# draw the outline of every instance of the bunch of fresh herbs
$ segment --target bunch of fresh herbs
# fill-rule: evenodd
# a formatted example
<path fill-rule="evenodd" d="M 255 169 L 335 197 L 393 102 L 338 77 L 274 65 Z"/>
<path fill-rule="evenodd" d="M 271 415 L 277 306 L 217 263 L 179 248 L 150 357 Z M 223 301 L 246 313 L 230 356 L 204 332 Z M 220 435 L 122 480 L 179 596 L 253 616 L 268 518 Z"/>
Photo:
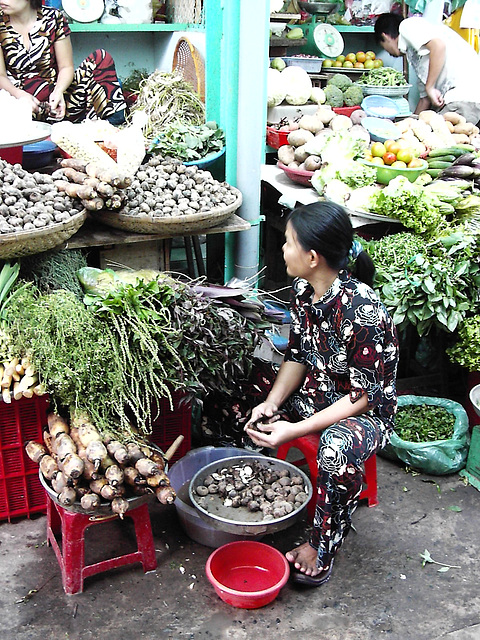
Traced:
<path fill-rule="evenodd" d="M 455 331 L 467 317 L 479 310 L 480 264 L 480 241 L 479 236 L 458 231 L 441 237 L 431 242 L 426 242 L 419 236 L 407 234 L 395 234 L 367 244 L 367 249 L 372 257 L 377 270 L 375 284 L 376 289 L 392 315 L 395 323 L 400 330 L 405 329 L 409 323 L 414 326 L 420 336 L 428 334 L 434 327 L 451 333 Z"/>
<path fill-rule="evenodd" d="M 457 339 L 454 345 L 447 349 L 447 354 L 451 360 L 471 372 L 480 371 L 480 313 L 464 320 L 458 329 Z"/>

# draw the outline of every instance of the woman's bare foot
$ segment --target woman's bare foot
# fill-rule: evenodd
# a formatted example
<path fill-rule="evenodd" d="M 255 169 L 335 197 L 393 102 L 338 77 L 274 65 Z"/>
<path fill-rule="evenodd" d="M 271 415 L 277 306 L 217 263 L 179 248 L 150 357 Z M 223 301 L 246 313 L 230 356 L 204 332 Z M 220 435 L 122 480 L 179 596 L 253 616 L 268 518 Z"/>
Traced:
<path fill-rule="evenodd" d="M 322 569 L 318 569 L 316 565 L 317 557 L 317 550 L 312 547 L 308 542 L 307 542 L 286 553 L 286 558 L 288 562 L 292 563 L 297 570 L 309 576 L 315 576 L 322 572 Z"/>

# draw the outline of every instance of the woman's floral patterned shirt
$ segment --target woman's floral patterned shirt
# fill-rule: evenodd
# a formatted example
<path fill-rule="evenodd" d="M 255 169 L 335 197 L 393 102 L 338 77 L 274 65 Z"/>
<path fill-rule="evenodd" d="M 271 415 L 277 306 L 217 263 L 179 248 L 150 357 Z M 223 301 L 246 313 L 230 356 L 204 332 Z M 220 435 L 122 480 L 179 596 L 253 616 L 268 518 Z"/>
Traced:
<path fill-rule="evenodd" d="M 307 374 L 300 392 L 305 403 L 303 415 L 308 415 L 330 405 L 348 393 L 352 402 L 356 402 L 362 395 L 367 394 L 371 414 L 385 422 L 392 428 L 397 406 L 396 377 L 399 349 L 395 326 L 385 307 L 371 288 L 350 276 L 346 271 L 341 271 L 331 287 L 318 302 L 312 303 L 313 287 L 304 279 L 295 279 L 292 288 L 290 337 L 284 360 L 298 362 L 307 366 Z"/>

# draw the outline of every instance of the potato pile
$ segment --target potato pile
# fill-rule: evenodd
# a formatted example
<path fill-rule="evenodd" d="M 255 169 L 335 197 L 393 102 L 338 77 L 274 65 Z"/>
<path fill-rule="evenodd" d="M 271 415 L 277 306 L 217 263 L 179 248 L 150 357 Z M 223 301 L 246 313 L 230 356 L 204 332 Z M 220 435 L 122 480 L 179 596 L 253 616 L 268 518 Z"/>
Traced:
<path fill-rule="evenodd" d="M 251 462 L 235 465 L 224 468 L 220 467 L 217 472 L 207 475 L 195 489 L 197 504 L 209 512 L 209 503 L 214 496 L 219 496 L 223 501 L 223 506 L 242 510 L 246 512 L 262 512 L 262 521 L 269 521 L 284 517 L 302 506 L 308 498 L 307 493 L 302 476 L 290 473 L 289 469 L 276 469 L 261 464 L 257 459 Z"/>
<path fill-rule="evenodd" d="M 77 415 L 72 418 L 70 426 L 61 416 L 51 412 L 48 416 L 48 430 L 44 432 L 45 445 L 32 441 L 27 442 L 25 449 L 30 459 L 39 464 L 42 474 L 57 496 L 58 503 L 67 508 L 78 502 L 85 512 L 94 512 L 106 504 L 110 506 L 113 513 L 123 517 L 130 505 L 128 498 L 153 493 L 162 504 L 173 504 L 176 494 L 165 472 L 165 460 L 161 453 L 152 447 L 131 442 L 123 443 L 110 437 L 103 438 L 86 416 Z"/>
<path fill-rule="evenodd" d="M 23 169 L 20 164 L 12 165 L 0 158 L 0 234 L 7 234 L 22 231 L 30 231 L 43 229 L 67 221 L 82 210 L 82 205 L 65 193 L 61 192 L 54 183 L 52 176 L 38 172 L 31 173 Z"/>
<path fill-rule="evenodd" d="M 429 150 L 434 149 L 453 146 L 457 144 L 468 144 L 480 141 L 478 137 L 479 129 L 472 123 L 467 122 L 464 116 L 457 113 L 446 113 L 442 115 L 431 110 L 426 110 L 419 113 L 418 118 L 407 117 L 396 124 L 402 138 L 409 142 L 420 156 Z"/>
<path fill-rule="evenodd" d="M 355 110 L 350 116 L 338 114 L 329 106 L 321 105 L 314 115 L 304 115 L 298 120 L 289 123 L 289 133 L 287 139 L 288 144 L 281 146 L 278 150 L 278 160 L 284 165 L 290 168 L 314 172 L 321 167 L 322 161 L 320 156 L 309 153 L 304 146 L 315 137 L 331 134 L 333 132 L 348 131 L 352 137 L 362 140 L 366 148 L 371 140 L 368 131 L 360 124 L 366 113 L 360 109 Z"/>

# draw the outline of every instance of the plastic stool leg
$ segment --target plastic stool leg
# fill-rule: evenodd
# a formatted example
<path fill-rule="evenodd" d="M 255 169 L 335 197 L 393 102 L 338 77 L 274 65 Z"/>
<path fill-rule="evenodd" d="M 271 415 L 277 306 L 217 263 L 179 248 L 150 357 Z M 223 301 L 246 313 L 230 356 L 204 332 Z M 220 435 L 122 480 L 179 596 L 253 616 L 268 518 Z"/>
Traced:
<path fill-rule="evenodd" d="M 85 564 L 84 559 L 85 549 L 84 538 L 85 530 L 88 525 L 88 517 L 81 514 L 71 513 L 64 510 L 62 514 L 62 555 L 63 561 L 61 565 L 64 590 L 67 595 L 71 595 L 83 591 L 83 572 Z"/>
<path fill-rule="evenodd" d="M 369 507 L 377 506 L 379 503 L 378 498 L 377 469 L 376 456 L 375 454 L 366 460 L 364 464 L 365 472 L 364 476 L 366 487 L 360 494 L 359 499 L 367 499 Z"/>
<path fill-rule="evenodd" d="M 157 568 L 157 562 L 149 512 L 147 503 L 134 510 L 129 514 L 134 523 L 137 541 L 138 550 L 141 554 L 141 561 L 145 572 L 153 570 Z"/>

